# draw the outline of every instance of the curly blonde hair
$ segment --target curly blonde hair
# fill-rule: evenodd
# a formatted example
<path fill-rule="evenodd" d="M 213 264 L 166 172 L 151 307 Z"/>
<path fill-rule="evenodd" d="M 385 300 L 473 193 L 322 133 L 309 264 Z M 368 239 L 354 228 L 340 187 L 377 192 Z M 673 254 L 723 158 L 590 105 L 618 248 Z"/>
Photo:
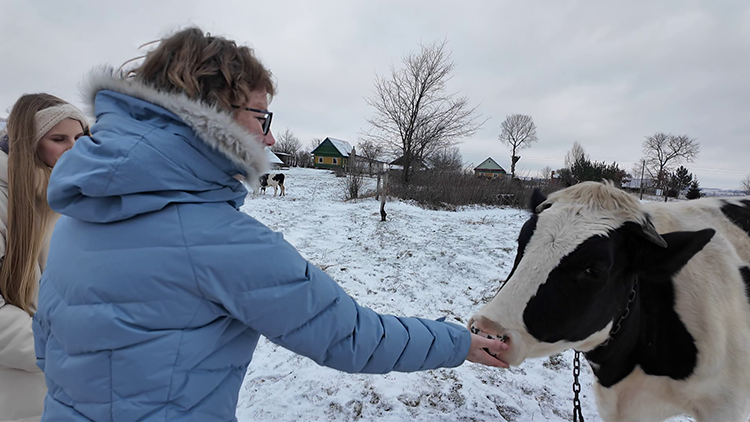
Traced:
<path fill-rule="evenodd" d="M 252 91 L 263 90 L 271 97 L 277 92 L 270 71 L 256 58 L 252 49 L 246 46 L 239 46 L 233 41 L 206 33 L 198 28 L 193 27 L 179 31 L 168 37 L 159 41 L 158 47 L 148 53 L 142 64 L 126 73 L 127 77 L 132 77 L 158 90 L 178 94 L 183 94 L 190 98 L 231 113 L 233 105 L 246 103 Z"/>

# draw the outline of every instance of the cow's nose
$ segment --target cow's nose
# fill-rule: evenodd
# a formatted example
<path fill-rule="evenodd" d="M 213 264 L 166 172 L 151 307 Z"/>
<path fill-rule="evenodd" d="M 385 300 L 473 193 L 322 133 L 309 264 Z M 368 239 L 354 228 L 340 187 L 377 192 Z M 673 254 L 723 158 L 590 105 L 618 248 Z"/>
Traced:
<path fill-rule="evenodd" d="M 474 316 L 469 321 L 468 328 L 472 333 L 485 336 L 489 338 L 507 340 L 506 330 L 497 323 L 483 316 Z"/>

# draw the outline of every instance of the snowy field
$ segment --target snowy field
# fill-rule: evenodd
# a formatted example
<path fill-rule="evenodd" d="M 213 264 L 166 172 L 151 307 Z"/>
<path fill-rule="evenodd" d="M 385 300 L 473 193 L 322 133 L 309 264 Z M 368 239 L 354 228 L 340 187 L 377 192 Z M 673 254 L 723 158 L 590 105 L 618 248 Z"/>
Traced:
<path fill-rule="evenodd" d="M 424 210 L 414 205 L 398 201 L 387 203 L 388 222 L 380 222 L 379 203 L 373 198 L 344 202 L 344 180 L 327 171 L 293 168 L 285 171 L 287 196 L 274 198 L 272 189 L 264 195 L 249 195 L 242 210 L 285 236 L 308 260 L 324 270 L 361 304 L 382 313 L 437 319 L 442 317 L 461 325 L 484 303 L 492 297 L 509 272 L 515 256 L 517 234 L 527 218 L 526 212 L 514 209 L 475 207 L 453 212 Z M 384 375 L 352 375 L 319 366 L 309 359 L 294 354 L 261 338 L 240 393 L 237 414 L 239 421 L 495 421 L 572 421 L 572 351 L 548 358 L 527 361 L 520 367 L 507 370 L 491 368 L 467 362 L 458 368 L 411 373 L 392 373 Z M 583 412 L 586 421 L 599 421 L 591 388 L 593 376 L 584 360 L 581 380 Z M 375 179 L 367 181 L 365 190 L 375 191 Z M 672 422 L 692 420 L 688 418 L 674 418 Z"/>

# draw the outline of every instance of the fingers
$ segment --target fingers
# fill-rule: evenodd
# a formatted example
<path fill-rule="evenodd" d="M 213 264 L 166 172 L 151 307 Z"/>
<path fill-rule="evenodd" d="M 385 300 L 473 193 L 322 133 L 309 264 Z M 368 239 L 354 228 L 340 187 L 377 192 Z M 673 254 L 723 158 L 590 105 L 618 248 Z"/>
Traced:
<path fill-rule="evenodd" d="M 477 358 L 472 362 L 482 364 L 488 366 L 502 368 L 508 368 L 509 366 L 507 363 L 486 353 L 482 351 L 477 354 Z"/>
<path fill-rule="evenodd" d="M 508 368 L 508 364 L 500 359 L 501 354 L 508 349 L 508 345 L 501 341 L 497 340 L 488 339 L 478 335 L 472 334 L 472 342 L 467 360 L 473 362 L 495 367 Z"/>
<path fill-rule="evenodd" d="M 507 350 L 509 346 L 505 342 L 497 340 L 488 339 L 477 335 L 478 338 L 476 343 L 477 347 L 484 349 L 488 353 L 492 355 L 498 355 L 503 352 Z"/>

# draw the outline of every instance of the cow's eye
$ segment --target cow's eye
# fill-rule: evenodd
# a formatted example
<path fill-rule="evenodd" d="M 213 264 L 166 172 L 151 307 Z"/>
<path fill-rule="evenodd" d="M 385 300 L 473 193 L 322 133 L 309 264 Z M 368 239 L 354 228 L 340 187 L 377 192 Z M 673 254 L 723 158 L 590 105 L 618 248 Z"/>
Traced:
<path fill-rule="evenodd" d="M 601 268 L 594 266 L 587 268 L 579 274 L 577 278 L 580 280 L 590 280 L 598 278 L 602 273 L 603 272 Z"/>

